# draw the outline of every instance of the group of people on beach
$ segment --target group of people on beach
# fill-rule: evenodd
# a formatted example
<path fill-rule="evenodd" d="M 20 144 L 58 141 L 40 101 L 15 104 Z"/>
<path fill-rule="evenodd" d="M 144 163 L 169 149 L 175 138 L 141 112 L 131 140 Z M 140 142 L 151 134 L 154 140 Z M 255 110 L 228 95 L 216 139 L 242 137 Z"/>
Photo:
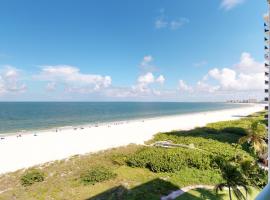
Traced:
<path fill-rule="evenodd" d="M 106 126 L 109 128 L 113 125 L 115 126 L 117 125 L 121 125 L 126 123 L 127 125 L 129 122 L 130 121 L 126 121 L 124 122 L 116 122 L 110 123 Z M 73 130 L 76 130 L 81 129 L 82 130 L 86 128 L 87 127 L 73 127 Z M 96 124 L 92 126 L 89 126 L 89 128 L 95 127 L 99 127 L 100 125 L 98 124 Z M 16 136 L 17 138 L 21 138 L 22 136 L 22 134 L 17 134 Z M 61 130 L 60 128 L 56 128 L 55 131 L 56 132 L 60 132 Z M 0 136 L 0 140 L 2 140 L 6 139 L 5 135 L 4 137 L 3 135 L 1 138 Z M 36 133 L 34 133 L 33 136 L 38 136 L 38 134 Z M 144 120 L 140 121 L 143 122 L 144 122 Z"/>
<path fill-rule="evenodd" d="M 21 138 L 22 136 L 22 134 L 20 134 L 16 135 L 17 138 Z M 1 138 L 0 136 L 0 140 L 2 140 L 6 139 L 5 135 L 4 137 L 3 135 Z M 33 136 L 38 136 L 37 133 L 34 133 Z"/>

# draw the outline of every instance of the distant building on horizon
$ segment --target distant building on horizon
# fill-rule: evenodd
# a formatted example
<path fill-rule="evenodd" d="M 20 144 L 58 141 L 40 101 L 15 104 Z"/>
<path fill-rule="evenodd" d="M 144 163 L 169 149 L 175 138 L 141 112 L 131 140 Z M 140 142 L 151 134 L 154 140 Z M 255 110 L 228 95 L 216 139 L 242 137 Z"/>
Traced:
<path fill-rule="evenodd" d="M 258 100 L 256 99 L 246 99 L 244 100 L 228 100 L 225 102 L 230 103 L 258 103 Z"/>

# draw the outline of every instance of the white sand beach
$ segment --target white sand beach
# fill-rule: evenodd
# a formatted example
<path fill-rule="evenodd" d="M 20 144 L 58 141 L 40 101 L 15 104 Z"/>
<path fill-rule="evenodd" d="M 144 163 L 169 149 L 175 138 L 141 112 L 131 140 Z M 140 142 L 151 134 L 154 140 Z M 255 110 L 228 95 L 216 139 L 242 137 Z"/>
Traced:
<path fill-rule="evenodd" d="M 6 136 L 5 139 L 0 140 L 0 173 L 5 173 L 47 162 L 66 158 L 73 155 L 89 153 L 120 146 L 127 145 L 131 143 L 142 144 L 146 141 L 152 138 L 153 135 L 160 132 L 175 130 L 185 130 L 206 125 L 207 123 L 228 120 L 233 120 L 264 109 L 264 105 L 254 104 L 245 107 L 215 111 L 188 114 L 173 116 L 131 121 L 127 122 L 103 124 L 98 126 L 80 126 L 62 129 L 58 129 L 58 131 L 53 130 L 34 132 L 30 134 L 23 134 L 20 138 L 15 135 L 11 136 Z"/>

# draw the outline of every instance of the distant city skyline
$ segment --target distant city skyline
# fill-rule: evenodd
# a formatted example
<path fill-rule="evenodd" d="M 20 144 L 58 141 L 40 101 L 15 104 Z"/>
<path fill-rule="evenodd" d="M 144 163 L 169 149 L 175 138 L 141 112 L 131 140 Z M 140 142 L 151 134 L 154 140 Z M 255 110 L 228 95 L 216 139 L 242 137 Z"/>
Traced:
<path fill-rule="evenodd" d="M 232 99 L 264 99 L 264 49 L 263 16 L 267 9 L 266 1 L 241 0 L 220 0 L 216 1 L 176 0 L 167 1 L 157 0 L 140 0 L 136 1 L 126 0 L 105 1 L 101 0 L 83 1 L 61 0 L 57 1 L 11 0 L 2 0 L 0 4 L 0 22 L 1 26 L 0 43 L 0 101 L 224 101 Z"/>

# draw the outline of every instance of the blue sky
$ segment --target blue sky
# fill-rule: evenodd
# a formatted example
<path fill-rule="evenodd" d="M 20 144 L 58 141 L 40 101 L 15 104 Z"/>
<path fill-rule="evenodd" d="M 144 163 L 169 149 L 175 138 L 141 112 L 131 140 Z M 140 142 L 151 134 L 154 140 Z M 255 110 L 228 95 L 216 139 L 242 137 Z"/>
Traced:
<path fill-rule="evenodd" d="M 132 101 L 217 101 L 235 98 L 251 98 L 263 96 L 263 36 L 263 15 L 267 9 L 266 2 L 250 0 L 206 0 L 202 1 L 194 0 L 117 0 L 113 1 L 97 0 L 56 0 L 39 1 L 35 0 L 1 0 L 0 5 L 0 100 L 5 101 Z"/>

